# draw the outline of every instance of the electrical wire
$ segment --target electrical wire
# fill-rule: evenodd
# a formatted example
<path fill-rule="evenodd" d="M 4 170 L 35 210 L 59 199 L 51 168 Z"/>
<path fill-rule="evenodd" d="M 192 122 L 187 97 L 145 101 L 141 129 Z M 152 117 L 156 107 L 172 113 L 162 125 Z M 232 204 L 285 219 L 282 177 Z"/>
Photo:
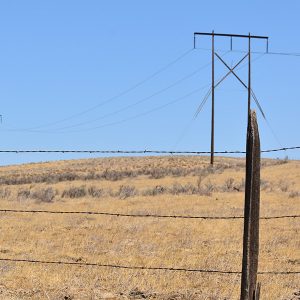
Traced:
<path fill-rule="evenodd" d="M 183 77 L 166 87 L 155 92 L 154 93 L 139 100 L 122 108 L 116 110 L 107 114 L 101 116 L 94 119 L 82 122 L 68 126 L 66 126 L 58 128 L 54 128 L 53 131 L 59 131 L 67 129 L 75 128 L 80 126 L 89 124 L 115 115 L 119 113 L 127 110 L 132 108 L 153 98 L 180 84 L 190 78 L 194 76 L 202 70 L 210 65 L 212 63 L 207 63 L 194 71 Z"/>
<path fill-rule="evenodd" d="M 193 48 L 186 51 L 179 56 L 175 59 L 156 71 L 142 80 L 138 82 L 132 86 L 109 98 L 89 108 L 65 118 L 51 122 L 32 127 L 26 129 L 30 130 L 41 129 L 39 128 L 47 127 L 61 123 L 75 118 L 86 114 L 108 103 L 120 98 L 125 95 L 129 93 L 155 77 L 166 70 L 191 53 L 194 49 Z"/>
<path fill-rule="evenodd" d="M 252 54 L 261 54 L 272 55 L 276 55 L 289 56 L 300 57 L 300 53 L 294 52 L 276 52 L 264 51 L 266 52 L 260 51 L 251 51 Z M 212 51 L 211 48 L 210 48 L 197 47 L 193 49 L 199 50 Z M 232 49 L 231 52 L 242 53 L 246 53 L 249 51 L 241 50 L 236 50 Z M 215 49 L 215 51 L 227 51 L 224 49 Z"/>
<path fill-rule="evenodd" d="M 27 132 L 38 133 L 60 134 L 73 133 L 92 131 L 98 129 L 116 125 L 121 124 L 144 116 L 162 109 L 185 99 L 199 92 L 209 85 L 206 85 L 202 87 L 194 90 L 182 96 L 157 107 L 124 119 L 104 124 L 103 124 L 99 126 L 82 129 L 70 131 L 65 131 L 55 132 L 51 131 L 33 130 L 27 130 Z M 15 131 L 10 129 L 6 129 L 6 131 Z"/>
<path fill-rule="evenodd" d="M 280 147 L 282 147 L 282 144 L 279 139 L 277 135 L 273 129 L 269 121 L 266 117 L 257 98 L 253 90 L 251 88 L 251 93 L 264 119 L 272 134 L 274 138 Z"/>

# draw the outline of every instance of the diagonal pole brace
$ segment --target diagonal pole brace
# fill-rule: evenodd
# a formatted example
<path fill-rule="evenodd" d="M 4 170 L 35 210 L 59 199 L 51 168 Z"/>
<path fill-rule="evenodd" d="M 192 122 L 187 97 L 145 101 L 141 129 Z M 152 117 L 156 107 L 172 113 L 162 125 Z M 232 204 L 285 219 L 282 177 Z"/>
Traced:
<path fill-rule="evenodd" d="M 226 62 L 216 53 L 215 54 L 219 59 L 228 69 L 240 82 L 245 88 L 248 88 L 246 84 L 242 81 L 234 71 L 234 70 L 230 68 Z M 247 53 L 247 55 L 245 57 L 249 55 Z"/>
<path fill-rule="evenodd" d="M 234 69 L 241 64 L 248 55 L 247 53 L 233 68 L 227 67 L 229 68 L 229 72 L 221 79 L 219 81 L 215 86 L 215 88 L 228 77 L 228 74 L 229 76 L 232 72 L 233 74 Z M 217 54 L 216 52 L 215 54 Z"/>

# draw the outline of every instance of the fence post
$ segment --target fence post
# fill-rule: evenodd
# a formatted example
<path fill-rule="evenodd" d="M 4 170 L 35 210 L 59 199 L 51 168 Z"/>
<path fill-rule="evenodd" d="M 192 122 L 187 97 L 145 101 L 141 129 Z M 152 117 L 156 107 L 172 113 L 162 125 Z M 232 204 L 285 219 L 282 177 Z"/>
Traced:
<path fill-rule="evenodd" d="M 260 292 L 260 284 L 257 284 L 258 255 L 259 253 L 259 219 L 260 197 L 260 144 L 259 133 L 255 111 L 250 111 L 248 119 L 246 155 L 246 178 L 245 195 L 244 218 L 243 252 L 242 267 L 241 290 L 241 295 L 240 300 L 259 300 Z"/>

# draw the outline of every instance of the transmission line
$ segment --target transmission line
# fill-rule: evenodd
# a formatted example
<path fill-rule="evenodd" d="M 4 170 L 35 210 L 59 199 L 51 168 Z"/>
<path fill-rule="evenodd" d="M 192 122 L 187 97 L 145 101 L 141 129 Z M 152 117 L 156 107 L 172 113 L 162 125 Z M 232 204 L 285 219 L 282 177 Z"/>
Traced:
<path fill-rule="evenodd" d="M 98 129 L 112 126 L 125 123 L 126 122 L 139 118 L 157 111 L 176 103 L 181 101 L 199 92 L 208 86 L 208 84 L 204 86 L 194 90 L 180 97 L 161 105 L 154 108 L 141 113 L 137 114 L 133 116 L 116 121 L 104 124 L 94 127 L 87 128 L 70 131 L 62 131 L 54 132 L 56 131 L 34 130 L 26 130 L 24 131 L 35 133 L 42 133 L 57 134 L 76 133 L 81 132 L 92 131 Z M 6 131 L 16 131 L 11 129 L 10 129 L 6 129 Z"/>
<path fill-rule="evenodd" d="M 192 77 L 211 64 L 211 62 L 210 62 L 206 64 L 197 69 L 191 73 L 183 77 L 166 87 L 155 92 L 154 93 L 139 100 L 122 108 L 116 110 L 107 114 L 101 116 L 92 120 L 90 120 L 71 125 L 58 128 L 54 128 L 53 130 L 60 130 L 69 129 L 77 127 L 95 122 L 115 115 L 119 113 L 127 110 L 147 101 L 155 97 L 180 84 L 188 79 Z"/>
<path fill-rule="evenodd" d="M 256 54 L 276 55 L 289 56 L 300 57 L 300 53 L 294 52 L 276 52 L 270 51 L 266 52 L 260 51 L 251 51 L 251 53 Z M 247 53 L 247 51 L 241 50 L 235 49 L 237 50 L 232 49 L 231 52 L 242 53 Z M 211 49 L 209 48 L 197 47 L 194 49 L 200 50 L 211 51 Z M 224 49 L 216 49 L 216 51 L 227 51 Z"/>
<path fill-rule="evenodd" d="M 26 129 L 29 130 L 33 130 L 58 124 L 75 118 L 86 114 L 106 104 L 124 96 L 152 79 L 172 66 L 182 59 L 190 54 L 194 49 L 193 48 L 186 51 L 180 55 L 175 59 L 156 71 L 142 80 L 138 82 L 132 86 L 109 98 L 89 108 L 65 118 L 55 121 L 43 124 L 29 128 Z"/>

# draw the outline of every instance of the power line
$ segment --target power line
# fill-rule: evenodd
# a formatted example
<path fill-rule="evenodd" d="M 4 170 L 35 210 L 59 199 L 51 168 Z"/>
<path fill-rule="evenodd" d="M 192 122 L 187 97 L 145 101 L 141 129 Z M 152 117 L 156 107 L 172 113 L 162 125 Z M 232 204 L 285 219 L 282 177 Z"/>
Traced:
<path fill-rule="evenodd" d="M 264 119 L 272 134 L 274 138 L 280 147 L 282 147 L 282 144 L 279 139 L 277 135 L 273 129 L 269 121 L 266 117 L 262 109 L 258 99 L 257 98 L 253 90 L 251 88 L 251 93 L 253 98 L 257 105 Z"/>
<path fill-rule="evenodd" d="M 156 111 L 164 108 L 172 104 L 182 100 L 190 96 L 196 92 L 201 90 L 205 88 L 211 84 L 208 84 L 204 86 L 189 93 L 184 96 L 174 100 L 167 103 L 145 112 L 135 115 L 134 116 L 117 121 L 101 125 L 94 127 L 87 128 L 70 131 L 55 131 L 56 129 L 50 130 L 44 131 L 46 130 L 19 129 L 5 129 L 9 132 L 22 131 L 36 133 L 61 134 L 72 133 L 76 133 L 81 132 L 90 131 L 102 128 L 116 125 L 124 123 L 149 114 Z M 121 109 L 103 116 L 98 119 L 100 119 L 109 116 L 127 109 L 138 104 L 147 100 L 153 97 L 157 94 L 159 94 L 183 81 L 192 76 L 199 71 L 203 69 L 211 64 L 211 62 L 202 66 L 198 69 L 192 73 L 180 79 L 171 85 L 159 91 L 158 92 L 138 101 Z M 253 60 L 254 61 L 258 59 L 264 55 L 262 55 Z M 228 51 L 222 55 L 223 58 L 226 54 L 230 51 Z M 74 125 L 76 126 L 83 125 L 83 123 Z M 58 128 L 58 130 L 69 127 L 64 127 L 62 128 Z M 241 66 L 239 69 L 245 66 Z M 74 126 L 69 126 L 72 127 Z"/>
<path fill-rule="evenodd" d="M 40 260 L 25 259 L 7 258 L 0 258 L 0 261 L 7 262 L 29 263 L 36 264 L 45 264 L 68 265 L 72 265 L 98 267 L 110 268 L 123 269 L 137 270 L 168 271 L 190 272 L 199 273 L 203 273 L 226 274 L 241 274 L 241 271 L 230 271 L 207 269 L 194 269 L 174 267 L 158 267 L 136 266 L 131 266 L 112 264 L 95 263 L 87 262 L 70 262 L 62 261 Z M 262 271 L 257 273 L 260 275 L 293 275 L 300 274 L 300 271 Z"/>
<path fill-rule="evenodd" d="M 194 115 L 194 118 L 195 120 L 203 108 L 210 95 L 212 91 L 212 88 L 210 88 L 207 93 L 204 97 L 197 109 L 197 110 Z"/>
<path fill-rule="evenodd" d="M 175 144 L 174 148 L 176 148 L 181 141 L 184 137 L 188 131 L 190 127 L 196 118 L 199 113 L 200 113 L 204 106 L 211 92 L 211 88 L 210 88 L 198 107 L 198 108 L 194 116 L 190 121 L 185 127 L 181 133 Z"/>
<path fill-rule="evenodd" d="M 116 95 L 109 98 L 87 109 L 77 113 L 65 118 L 55 121 L 39 125 L 34 127 L 28 128 L 26 129 L 29 130 L 33 130 L 58 124 L 70 120 L 88 113 L 102 106 L 123 96 L 129 93 L 137 88 L 155 77 L 166 70 L 173 65 L 191 53 L 194 49 L 189 49 L 180 55 L 175 59 L 156 71 L 142 80 L 138 82 L 132 86 L 122 91 Z"/>
<path fill-rule="evenodd" d="M 166 87 L 155 92 L 154 93 L 139 100 L 122 108 L 116 110 L 110 113 L 101 116 L 94 119 L 82 122 L 68 126 L 66 126 L 58 128 L 54 128 L 53 130 L 61 130 L 73 128 L 88 124 L 101 120 L 119 113 L 127 110 L 140 104 L 145 102 L 150 99 L 161 94 L 170 89 L 178 85 L 183 82 L 192 77 L 211 64 L 211 62 L 208 63 L 198 68 L 194 71 L 183 77 Z"/>
<path fill-rule="evenodd" d="M 61 130 L 73 128 L 83 125 L 89 124 L 103 119 L 114 115 L 127 110 L 148 100 L 172 88 L 192 77 L 198 73 L 202 70 L 211 65 L 211 62 L 209 62 L 196 69 L 196 70 L 181 78 L 170 85 L 164 88 L 157 91 L 152 94 L 122 108 L 109 113 L 97 118 L 83 122 L 82 122 L 68 126 L 63 127 L 59 128 L 55 128 L 54 130 Z M 224 57 L 229 52 L 228 50 L 225 54 L 221 55 L 221 57 Z"/>
<path fill-rule="evenodd" d="M 93 154 L 210 154 L 210 151 L 178 151 L 156 150 L 148 150 L 143 150 L 0 150 L 0 153 L 13 153 L 17 154 L 30 153 L 57 153 L 66 154 L 70 153 Z M 300 146 L 295 146 L 293 147 L 284 147 L 280 148 L 272 149 L 261 150 L 261 153 L 277 152 L 281 151 L 294 150 L 299 150 Z M 226 151 L 215 151 L 214 154 L 244 154 L 247 152 L 237 150 L 230 151 L 224 150 Z"/>
<path fill-rule="evenodd" d="M 299 57 L 300 57 L 300 53 L 294 52 L 273 52 L 267 51 L 269 52 L 257 51 L 251 51 L 251 53 L 256 54 L 274 55 L 290 56 Z M 197 47 L 194 49 L 200 50 L 211 51 L 211 49 L 209 48 Z M 241 50 L 236 50 L 232 49 L 231 52 L 242 53 L 247 53 L 247 51 Z M 224 49 L 216 49 L 216 51 L 227 51 Z"/>
<path fill-rule="evenodd" d="M 300 55 L 300 53 L 295 53 L 279 52 L 268 52 L 265 54 L 270 55 L 277 55 L 290 56 L 294 56 L 299 57 Z M 253 53 L 257 53 L 259 52 L 255 52 Z"/>
<path fill-rule="evenodd" d="M 22 213 L 29 214 L 33 213 L 40 214 L 75 214 L 96 215 L 109 216 L 122 217 L 145 218 L 160 218 L 183 219 L 193 219 L 214 220 L 231 220 L 244 219 L 244 216 L 200 216 L 178 215 L 170 215 L 148 214 L 134 214 L 114 213 L 108 212 L 86 211 L 63 211 L 41 210 L 31 210 L 9 209 L 0 209 L 0 212 L 9 213 L 19 213 L 24 214 Z M 261 220 L 284 219 L 291 218 L 300 218 L 300 215 L 283 215 L 279 216 L 270 216 L 260 217 Z"/>
<path fill-rule="evenodd" d="M 28 129 L 20 129 L 8 128 L 5 130 L 13 132 L 17 131 L 17 132 L 21 131 L 37 133 L 56 133 L 57 129 L 59 131 L 61 130 L 73 128 L 95 122 L 100 120 L 114 115 L 127 110 L 148 100 L 174 87 L 178 85 L 184 81 L 190 78 L 198 73 L 202 70 L 211 65 L 211 62 L 209 62 L 196 69 L 196 70 L 181 78 L 168 86 L 157 91 L 152 94 L 141 99 L 120 109 L 118 109 L 110 113 L 101 116 L 92 120 L 90 120 L 71 125 L 58 128 L 51 129 L 51 131 L 47 130 L 47 131 L 42 130 Z M 223 56 L 225 56 L 229 51 L 222 55 Z M 104 124 L 103 126 L 104 128 L 108 125 Z M 85 131 L 85 129 L 81 129 L 80 131 Z M 114 121 L 112 125 L 116 124 L 115 123 Z M 96 129 L 103 127 L 101 126 Z M 65 132 L 60 132 L 63 133 L 67 133 Z M 131 120 L 131 118 L 128 119 Z M 123 121 L 120 122 L 123 123 Z M 73 132 L 75 131 L 70 131 Z"/>
<path fill-rule="evenodd" d="M 94 127 L 87 128 L 70 131 L 60 132 L 47 131 L 31 130 L 24 130 L 26 131 L 34 133 L 48 133 L 57 134 L 74 133 L 90 131 L 102 128 L 116 125 L 124 123 L 144 116 L 154 112 L 160 110 L 173 104 L 183 100 L 199 92 L 208 86 L 208 84 L 204 86 L 196 89 L 184 95 L 157 107 L 135 115 L 127 118 L 121 119 L 121 120 L 108 123 Z M 14 130 L 6 129 L 6 131 L 16 131 Z"/>

